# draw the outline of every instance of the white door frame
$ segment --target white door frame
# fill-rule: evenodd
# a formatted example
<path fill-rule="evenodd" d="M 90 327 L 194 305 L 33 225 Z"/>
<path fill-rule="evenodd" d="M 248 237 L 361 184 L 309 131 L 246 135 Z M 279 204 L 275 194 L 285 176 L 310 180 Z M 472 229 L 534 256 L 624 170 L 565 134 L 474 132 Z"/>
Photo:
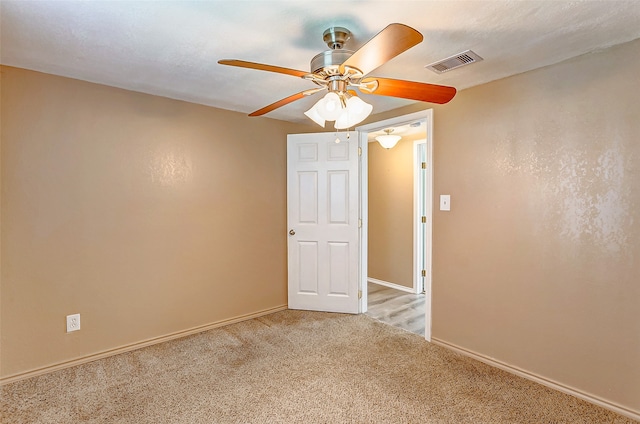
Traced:
<path fill-rule="evenodd" d="M 414 188 L 413 199 L 413 251 L 414 255 L 413 262 L 413 293 L 417 294 L 425 292 L 425 280 L 427 276 L 423 276 L 422 271 L 430 270 L 430 265 L 427 260 L 427 251 L 430 247 L 428 240 L 429 226 L 422 222 L 422 217 L 428 217 L 430 204 L 428 197 L 431 193 L 428 185 L 430 180 L 429 176 L 430 168 L 422 169 L 422 163 L 428 163 L 429 154 L 427 147 L 426 133 L 425 138 L 413 141 L 413 184 Z"/>
<path fill-rule="evenodd" d="M 416 121 L 424 121 L 426 125 L 426 153 L 427 171 L 425 187 L 427 191 L 426 214 L 426 237 L 424 262 L 426 267 L 426 276 L 424 280 L 425 298 L 425 339 L 431 342 L 431 326 L 432 246 L 433 164 L 433 109 L 426 110 L 364 125 L 356 128 L 359 133 L 359 141 L 362 151 L 362 155 L 359 179 L 360 179 L 360 214 L 362 221 L 362 227 L 360 233 L 360 278 L 359 285 L 362 295 L 360 301 L 360 312 L 364 313 L 367 309 L 368 229 L 368 133 L 381 130 L 389 127 L 406 125 Z"/>

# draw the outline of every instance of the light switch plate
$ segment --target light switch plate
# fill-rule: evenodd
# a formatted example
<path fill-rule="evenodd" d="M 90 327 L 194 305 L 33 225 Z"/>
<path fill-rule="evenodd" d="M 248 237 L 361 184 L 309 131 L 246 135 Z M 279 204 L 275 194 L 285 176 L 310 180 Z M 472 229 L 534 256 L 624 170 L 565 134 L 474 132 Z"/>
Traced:
<path fill-rule="evenodd" d="M 443 211 L 450 211 L 450 195 L 440 195 L 440 210 Z"/>

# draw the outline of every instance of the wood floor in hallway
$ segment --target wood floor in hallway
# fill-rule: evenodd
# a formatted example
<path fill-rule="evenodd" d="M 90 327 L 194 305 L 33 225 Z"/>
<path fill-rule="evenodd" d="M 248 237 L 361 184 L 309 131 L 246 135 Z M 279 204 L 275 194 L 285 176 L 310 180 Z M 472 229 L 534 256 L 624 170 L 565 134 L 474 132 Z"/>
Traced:
<path fill-rule="evenodd" d="M 406 330 L 424 336 L 425 324 L 425 298 L 424 294 L 414 294 L 369 282 L 368 285 L 368 310 L 366 315 L 386 323 Z"/>

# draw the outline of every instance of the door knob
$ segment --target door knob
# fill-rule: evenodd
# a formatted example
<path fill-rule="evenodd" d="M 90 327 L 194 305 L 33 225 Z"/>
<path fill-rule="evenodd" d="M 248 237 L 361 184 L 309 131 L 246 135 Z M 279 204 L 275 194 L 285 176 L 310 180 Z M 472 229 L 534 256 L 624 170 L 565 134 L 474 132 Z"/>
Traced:
<path fill-rule="evenodd" d="M 294 234 L 295 236 L 295 230 L 291 229 L 289 232 L 289 235 L 293 236 Z"/>

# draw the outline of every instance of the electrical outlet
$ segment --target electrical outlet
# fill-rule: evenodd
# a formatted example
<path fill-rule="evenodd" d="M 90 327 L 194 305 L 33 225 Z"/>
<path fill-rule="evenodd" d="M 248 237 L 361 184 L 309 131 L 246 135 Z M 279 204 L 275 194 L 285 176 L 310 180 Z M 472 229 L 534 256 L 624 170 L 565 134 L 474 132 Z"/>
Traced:
<path fill-rule="evenodd" d="M 75 314 L 71 315 L 68 315 L 66 318 L 67 328 L 67 332 L 71 332 L 80 330 L 80 314 Z"/>

